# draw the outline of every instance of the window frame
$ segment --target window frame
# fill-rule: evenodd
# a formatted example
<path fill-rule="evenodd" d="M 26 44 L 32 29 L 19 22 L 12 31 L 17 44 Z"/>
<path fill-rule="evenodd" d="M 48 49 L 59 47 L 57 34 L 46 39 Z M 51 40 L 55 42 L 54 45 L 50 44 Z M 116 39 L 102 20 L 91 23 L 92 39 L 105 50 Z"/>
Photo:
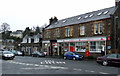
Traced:
<path fill-rule="evenodd" d="M 86 26 L 82 25 L 80 27 L 80 35 L 85 35 L 85 27 Z M 83 27 L 83 28 L 82 29 L 82 27 Z"/>

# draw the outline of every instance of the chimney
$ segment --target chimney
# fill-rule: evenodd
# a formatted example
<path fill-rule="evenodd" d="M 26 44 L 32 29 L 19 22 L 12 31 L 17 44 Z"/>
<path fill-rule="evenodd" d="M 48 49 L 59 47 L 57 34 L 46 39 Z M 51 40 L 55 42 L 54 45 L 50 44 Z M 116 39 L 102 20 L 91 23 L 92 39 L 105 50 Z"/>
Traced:
<path fill-rule="evenodd" d="M 50 25 L 58 21 L 57 17 L 55 15 L 53 19 L 52 16 L 50 20 L 49 18 L 49 25 Z"/>
<path fill-rule="evenodd" d="M 115 5 L 116 7 L 120 5 L 120 0 L 115 0 Z"/>
<path fill-rule="evenodd" d="M 53 21 L 53 20 L 52 16 L 49 20 L 49 25 L 51 25 Z"/>

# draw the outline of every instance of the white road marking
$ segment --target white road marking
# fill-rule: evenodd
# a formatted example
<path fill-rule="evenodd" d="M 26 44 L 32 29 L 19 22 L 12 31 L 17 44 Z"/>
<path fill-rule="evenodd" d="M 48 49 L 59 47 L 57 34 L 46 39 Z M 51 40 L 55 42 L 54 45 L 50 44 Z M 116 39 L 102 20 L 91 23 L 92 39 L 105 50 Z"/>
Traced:
<path fill-rule="evenodd" d="M 103 74 L 108 74 L 110 73 L 100 72 L 98 73 Z"/>

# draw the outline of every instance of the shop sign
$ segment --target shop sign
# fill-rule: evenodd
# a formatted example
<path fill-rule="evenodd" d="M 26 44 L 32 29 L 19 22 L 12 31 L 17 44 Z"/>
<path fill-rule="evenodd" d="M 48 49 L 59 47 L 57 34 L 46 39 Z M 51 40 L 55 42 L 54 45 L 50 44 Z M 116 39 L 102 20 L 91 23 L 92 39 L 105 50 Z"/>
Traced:
<path fill-rule="evenodd" d="M 55 46 L 55 43 L 52 43 L 53 46 Z"/>
<path fill-rule="evenodd" d="M 106 37 L 89 37 L 87 38 L 80 38 L 72 39 L 68 39 L 58 40 L 58 42 L 75 42 L 88 41 L 105 41 L 106 39 Z"/>
<path fill-rule="evenodd" d="M 108 37 L 107 40 L 110 40 L 110 37 Z"/>

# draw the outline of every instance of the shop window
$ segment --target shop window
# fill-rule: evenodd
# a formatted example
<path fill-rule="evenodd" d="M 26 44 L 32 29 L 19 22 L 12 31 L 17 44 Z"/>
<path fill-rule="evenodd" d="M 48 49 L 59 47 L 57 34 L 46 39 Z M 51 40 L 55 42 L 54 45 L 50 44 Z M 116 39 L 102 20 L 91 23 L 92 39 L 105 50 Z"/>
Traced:
<path fill-rule="evenodd" d="M 87 42 L 76 42 L 75 46 L 76 44 L 75 51 L 78 52 L 85 52 L 86 48 L 85 49 L 86 45 Z"/>
<path fill-rule="evenodd" d="M 101 52 L 102 50 L 102 41 L 93 41 L 91 42 L 90 43 L 90 51 L 93 52 Z"/>
<path fill-rule="evenodd" d="M 64 43 L 64 51 L 68 51 L 68 43 Z"/>
<path fill-rule="evenodd" d="M 84 26 L 80 26 L 80 35 L 84 35 L 85 33 L 85 27 Z"/>

